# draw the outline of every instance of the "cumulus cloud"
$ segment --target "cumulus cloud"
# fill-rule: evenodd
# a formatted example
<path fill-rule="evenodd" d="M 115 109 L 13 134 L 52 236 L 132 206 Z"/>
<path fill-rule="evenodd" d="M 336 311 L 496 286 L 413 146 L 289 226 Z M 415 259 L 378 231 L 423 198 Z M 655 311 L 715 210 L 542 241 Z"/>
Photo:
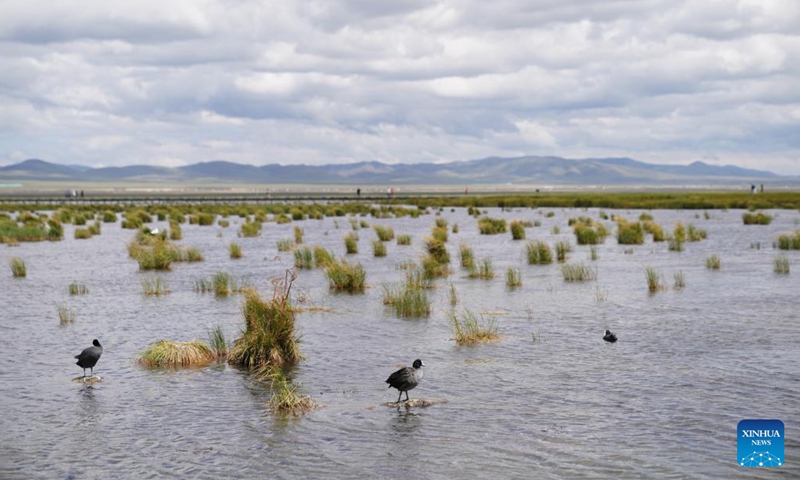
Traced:
<path fill-rule="evenodd" d="M 55 162 L 99 166 L 132 164 L 175 165 L 221 159 L 251 164 L 380 161 L 391 163 L 464 160 L 494 155 L 627 156 L 645 161 L 676 164 L 696 161 L 770 169 L 783 174 L 800 174 L 800 21 L 800 3 L 792 0 L 503 0 L 492 2 L 465 0 L 372 2 L 363 0 L 259 1 L 254 0 L 80 1 L 0 2 L 0 165 L 35 157 Z"/>

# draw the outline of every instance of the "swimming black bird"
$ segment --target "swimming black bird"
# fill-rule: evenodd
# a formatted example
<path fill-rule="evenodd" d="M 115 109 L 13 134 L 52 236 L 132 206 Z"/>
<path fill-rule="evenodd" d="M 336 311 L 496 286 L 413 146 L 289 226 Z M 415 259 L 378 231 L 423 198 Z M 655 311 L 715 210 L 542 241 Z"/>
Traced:
<path fill-rule="evenodd" d="M 617 341 L 617 336 L 608 330 L 606 328 L 603 338 L 604 341 L 613 343 Z"/>
<path fill-rule="evenodd" d="M 398 404 L 404 391 L 406 394 L 406 401 L 409 401 L 408 391 L 416 387 L 423 377 L 423 372 L 422 367 L 426 366 L 420 359 L 416 359 L 413 363 L 413 368 L 409 367 L 405 367 L 391 374 L 385 382 L 389 384 L 389 388 L 393 387 L 399 390 L 399 394 L 397 402 Z"/>
<path fill-rule="evenodd" d="M 84 369 L 84 379 L 85 377 L 85 368 L 90 368 L 92 378 L 93 376 L 93 368 L 97 363 L 103 351 L 103 348 L 97 339 L 93 339 L 93 346 L 85 349 L 78 355 L 73 358 L 79 359 L 76 364 Z"/>

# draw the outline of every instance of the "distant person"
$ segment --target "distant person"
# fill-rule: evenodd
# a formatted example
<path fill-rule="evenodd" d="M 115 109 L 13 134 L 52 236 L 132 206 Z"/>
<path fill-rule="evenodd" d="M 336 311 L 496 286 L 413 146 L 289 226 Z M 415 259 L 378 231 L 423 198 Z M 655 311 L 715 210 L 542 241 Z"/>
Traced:
<path fill-rule="evenodd" d="M 760 192 L 763 193 L 764 191 L 764 186 L 763 182 L 760 186 Z"/>
<path fill-rule="evenodd" d="M 467 195 L 468 195 L 468 187 L 465 187 L 465 189 L 464 194 Z"/>
<path fill-rule="evenodd" d="M 755 194 L 756 192 L 756 187 L 753 183 L 751 186 L 751 194 Z"/>
<path fill-rule="evenodd" d="M 360 198 L 361 193 L 361 189 L 359 188 L 357 188 L 356 194 L 357 192 L 357 197 Z"/>

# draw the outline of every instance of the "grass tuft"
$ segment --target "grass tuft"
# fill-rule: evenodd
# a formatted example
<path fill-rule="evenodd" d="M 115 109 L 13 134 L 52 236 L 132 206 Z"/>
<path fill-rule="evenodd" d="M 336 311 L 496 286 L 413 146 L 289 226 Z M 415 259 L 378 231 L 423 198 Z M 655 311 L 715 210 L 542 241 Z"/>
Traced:
<path fill-rule="evenodd" d="M 385 257 L 387 254 L 387 248 L 384 242 L 380 240 L 377 240 L 372 242 L 373 248 L 373 253 L 375 257 Z"/>
<path fill-rule="evenodd" d="M 491 259 L 487 258 L 481 260 L 478 265 L 470 269 L 469 268 L 468 276 L 469 278 L 478 279 L 491 279 L 495 277 L 494 269 L 492 263 Z"/>
<path fill-rule="evenodd" d="M 262 373 L 258 376 L 269 378 L 271 391 L 271 397 L 269 403 L 269 410 L 275 414 L 281 416 L 292 416 L 297 417 L 319 408 L 319 404 L 313 400 L 310 396 L 297 393 L 298 387 L 288 381 L 280 368 L 274 367 L 269 367 L 266 373 Z"/>
<path fill-rule="evenodd" d="M 83 284 L 78 283 L 74 282 L 68 286 L 68 290 L 70 295 L 80 295 L 88 293 L 88 288 Z"/>
<path fill-rule="evenodd" d="M 229 245 L 229 254 L 231 259 L 238 259 L 242 258 L 242 250 L 240 245 L 232 241 Z"/>
<path fill-rule="evenodd" d="M 461 244 L 459 248 L 460 266 L 466 269 L 470 269 L 474 268 L 475 264 L 474 259 L 474 253 L 471 247 L 465 244 Z"/>
<path fill-rule="evenodd" d="M 646 267 L 645 271 L 646 281 L 647 279 L 648 290 L 651 294 L 659 291 L 665 289 L 665 285 L 663 279 L 663 275 L 655 269 L 651 267 Z"/>
<path fill-rule="evenodd" d="M 789 259 L 784 255 L 779 255 L 774 258 L 773 265 L 774 269 L 774 273 L 779 274 L 790 274 L 790 266 Z"/>
<path fill-rule="evenodd" d="M 715 270 L 719 270 L 721 266 L 721 262 L 719 256 L 715 255 L 717 254 L 713 254 L 706 258 L 706 268 L 709 269 Z"/>
<path fill-rule="evenodd" d="M 57 312 L 60 322 L 60 324 L 64 324 L 73 323 L 75 318 L 74 312 L 68 308 L 65 304 L 56 304 L 56 308 Z"/>
<path fill-rule="evenodd" d="M 771 216 L 762 212 L 745 212 L 742 216 L 744 225 L 769 225 L 772 220 Z"/>
<path fill-rule="evenodd" d="M 582 264 L 566 264 L 561 266 L 561 269 L 563 277 L 566 282 L 583 282 L 596 280 L 597 274 L 596 270 L 589 267 L 581 263 Z"/>
<path fill-rule="evenodd" d="M 334 260 L 329 263 L 325 268 L 326 275 L 328 279 L 330 288 L 336 291 L 343 291 L 351 293 L 359 292 L 363 292 L 365 288 L 366 271 L 360 263 L 352 264 L 343 259 L 338 261 Z"/>
<path fill-rule="evenodd" d="M 305 269 L 310 269 L 314 267 L 314 251 L 309 246 L 305 246 L 294 250 L 294 266 L 298 268 Z"/>
<path fill-rule="evenodd" d="M 549 264 L 553 262 L 552 250 L 548 244 L 542 241 L 536 240 L 538 241 L 531 241 L 526 244 L 526 257 L 529 265 L 538 265 Z"/>
<path fill-rule="evenodd" d="M 522 286 L 522 279 L 520 270 L 508 266 L 506 273 L 506 286 L 509 288 L 516 288 Z"/>
<path fill-rule="evenodd" d="M 411 245 L 412 240 L 412 236 L 408 234 L 398 234 L 396 238 L 397 245 Z"/>
<path fill-rule="evenodd" d="M 510 221 L 510 228 L 513 240 L 521 240 L 525 239 L 525 230 L 523 222 L 518 220 Z"/>
<path fill-rule="evenodd" d="M 25 263 L 21 258 L 15 257 L 10 260 L 10 266 L 12 273 L 13 277 L 18 278 L 22 278 L 26 277 L 27 272 Z"/>
<path fill-rule="evenodd" d="M 479 320 L 477 315 L 470 311 L 465 309 L 461 315 L 461 320 L 455 312 L 449 314 L 450 316 L 456 344 L 463 346 L 472 346 L 481 343 L 485 343 L 498 340 L 499 336 L 497 333 L 497 321 L 493 318 L 486 321 L 481 314 L 481 320 Z"/>
<path fill-rule="evenodd" d="M 153 368 L 164 368 L 197 367 L 206 366 L 216 359 L 216 355 L 210 346 L 201 341 L 179 342 L 167 340 L 159 340 L 152 344 L 138 357 L 137 362 L 144 367 Z"/>
<path fill-rule="evenodd" d="M 166 280 L 157 275 L 152 277 L 144 277 L 141 281 L 144 295 L 149 296 L 162 296 L 170 293 L 169 285 Z"/>
<path fill-rule="evenodd" d="M 498 219 L 487 217 L 483 217 L 478 220 L 478 226 L 480 234 L 496 234 L 505 233 L 507 229 L 506 219 Z"/>

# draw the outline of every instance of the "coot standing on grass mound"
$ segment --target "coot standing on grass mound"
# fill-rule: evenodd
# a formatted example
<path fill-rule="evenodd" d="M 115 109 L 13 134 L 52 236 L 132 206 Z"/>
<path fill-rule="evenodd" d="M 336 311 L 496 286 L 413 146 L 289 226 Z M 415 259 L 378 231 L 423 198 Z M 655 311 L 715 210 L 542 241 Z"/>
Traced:
<path fill-rule="evenodd" d="M 404 391 L 406 394 L 406 401 L 409 401 L 408 391 L 416 387 L 423 377 L 423 372 L 422 367 L 426 366 L 420 359 L 416 359 L 413 363 L 413 367 L 405 367 L 391 374 L 385 382 L 389 384 L 389 388 L 393 387 L 399 390 L 399 394 L 397 402 L 398 404 Z"/>
<path fill-rule="evenodd" d="M 85 349 L 78 355 L 73 358 L 79 359 L 76 364 L 84 369 L 84 378 L 86 377 L 85 372 L 85 368 L 90 368 L 92 378 L 93 376 L 93 368 L 97 363 L 103 351 L 103 348 L 97 339 L 93 339 L 93 346 Z"/>
<path fill-rule="evenodd" d="M 604 341 L 608 342 L 613 343 L 617 341 L 617 336 L 608 330 L 606 328 L 603 338 Z"/>

